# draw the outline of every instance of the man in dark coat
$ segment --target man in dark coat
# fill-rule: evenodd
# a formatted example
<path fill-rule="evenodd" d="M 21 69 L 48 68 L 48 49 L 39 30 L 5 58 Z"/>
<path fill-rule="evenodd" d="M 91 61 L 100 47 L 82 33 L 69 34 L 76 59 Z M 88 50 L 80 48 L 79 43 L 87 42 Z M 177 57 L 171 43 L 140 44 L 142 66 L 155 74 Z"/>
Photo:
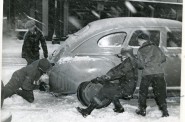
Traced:
<path fill-rule="evenodd" d="M 18 70 L 14 72 L 9 82 L 2 88 L 2 92 L 3 100 L 7 98 L 7 97 L 11 97 L 12 95 L 16 94 L 22 97 L 29 102 L 32 103 L 34 100 L 33 90 L 38 89 L 42 90 L 43 92 L 43 88 L 45 84 L 42 83 L 39 85 L 34 84 L 34 81 L 38 81 L 43 74 L 47 72 L 52 67 L 49 61 L 45 58 L 42 59 L 38 60 L 37 60 L 32 63 L 29 65 Z M 20 89 L 21 87 L 21 91 Z"/>
<path fill-rule="evenodd" d="M 111 100 L 115 107 L 113 110 L 116 112 L 120 113 L 124 112 L 124 109 L 120 103 L 119 99 L 123 98 L 124 99 L 128 99 L 132 98 L 134 92 L 136 87 L 137 77 L 137 63 L 133 54 L 133 49 L 129 49 L 131 48 L 127 49 L 122 49 L 121 54 L 122 63 L 121 63 L 110 70 L 104 75 L 100 77 L 94 78 L 96 79 L 91 80 L 91 82 L 96 83 L 101 83 L 103 86 L 98 93 L 94 96 L 90 102 L 90 105 L 85 109 L 84 109 L 77 107 L 77 110 L 85 117 L 91 113 L 98 105 L 101 105 L 101 101 L 105 98 Z M 126 58 L 123 62 L 123 59 L 122 59 L 125 55 Z"/>
<path fill-rule="evenodd" d="M 138 42 L 141 47 L 138 50 L 137 57 L 138 55 L 138 67 L 141 71 L 142 69 L 142 77 L 139 90 L 139 101 L 138 99 L 139 106 L 137 110 L 136 111 L 137 114 L 144 116 L 146 115 L 146 100 L 147 98 L 149 85 L 151 84 L 153 88 L 153 92 L 155 97 L 155 100 L 159 108 L 162 112 L 162 116 L 164 117 L 169 116 L 167 109 L 166 96 L 166 82 L 164 76 L 164 72 L 163 68 L 162 63 L 166 61 L 166 57 L 160 48 L 155 44 L 151 42 L 150 41 L 149 35 L 143 33 L 138 36 Z"/>
<path fill-rule="evenodd" d="M 36 27 L 35 22 L 34 20 L 29 20 L 25 25 L 28 30 L 24 36 L 24 42 L 22 48 L 22 58 L 25 58 L 27 62 L 27 65 L 31 64 L 33 61 L 38 60 L 40 56 L 39 54 L 40 46 L 39 48 L 40 42 L 43 50 L 44 56 L 46 59 L 48 56 L 48 52 L 46 42 L 44 37 L 41 31 Z"/>

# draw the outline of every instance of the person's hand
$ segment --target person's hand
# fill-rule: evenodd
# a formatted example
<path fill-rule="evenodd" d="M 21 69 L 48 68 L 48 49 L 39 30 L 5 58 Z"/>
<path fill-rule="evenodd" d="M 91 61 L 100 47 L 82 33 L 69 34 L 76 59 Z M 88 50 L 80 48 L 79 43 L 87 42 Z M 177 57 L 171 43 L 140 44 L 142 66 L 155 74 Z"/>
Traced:
<path fill-rule="evenodd" d="M 98 82 L 98 77 L 97 77 L 93 79 L 92 78 L 91 82 L 97 84 Z"/>
<path fill-rule="evenodd" d="M 41 82 L 39 86 L 39 90 L 42 91 L 49 91 L 49 84 L 48 86 L 45 82 Z"/>
<path fill-rule="evenodd" d="M 103 75 L 100 77 L 101 81 L 106 81 L 110 79 L 110 76 L 106 75 Z"/>

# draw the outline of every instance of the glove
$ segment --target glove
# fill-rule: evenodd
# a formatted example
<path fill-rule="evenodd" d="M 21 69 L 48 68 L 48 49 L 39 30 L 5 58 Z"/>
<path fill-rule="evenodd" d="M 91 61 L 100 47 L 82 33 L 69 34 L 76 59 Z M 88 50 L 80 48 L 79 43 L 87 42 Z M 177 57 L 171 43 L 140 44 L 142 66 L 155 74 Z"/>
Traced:
<path fill-rule="evenodd" d="M 110 77 L 106 75 L 102 75 L 101 77 L 97 77 L 97 78 L 91 80 L 92 83 L 99 83 L 104 84 L 104 82 L 110 79 Z"/>
<path fill-rule="evenodd" d="M 98 82 L 98 77 L 93 79 L 92 78 L 91 82 L 96 84 L 100 82 Z"/>
<path fill-rule="evenodd" d="M 101 81 L 105 81 L 110 80 L 110 76 L 106 75 L 102 75 L 100 78 Z"/>
<path fill-rule="evenodd" d="M 48 86 L 45 82 L 41 82 L 39 86 L 39 90 L 42 91 L 49 91 L 49 84 Z"/>

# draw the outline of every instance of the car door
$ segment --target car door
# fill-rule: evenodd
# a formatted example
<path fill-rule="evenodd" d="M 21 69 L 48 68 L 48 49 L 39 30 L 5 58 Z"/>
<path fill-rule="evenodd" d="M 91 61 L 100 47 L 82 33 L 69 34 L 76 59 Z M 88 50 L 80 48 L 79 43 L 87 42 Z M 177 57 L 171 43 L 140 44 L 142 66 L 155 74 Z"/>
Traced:
<path fill-rule="evenodd" d="M 159 28 L 135 28 L 134 30 L 133 28 L 131 35 L 130 33 L 129 37 L 127 41 L 126 40 L 123 46 L 125 47 L 128 46 L 134 49 L 134 54 L 137 55 L 137 51 L 139 48 L 140 47 L 137 40 L 138 35 L 142 33 L 145 33 L 150 35 L 150 39 L 152 43 L 153 41 L 156 45 L 161 46 L 160 42 L 161 36 L 161 29 Z"/>
<path fill-rule="evenodd" d="M 134 53 L 136 56 L 139 46 L 136 40 L 138 34 L 142 32 L 150 34 L 150 40 L 159 46 L 165 54 L 167 58 L 167 60 L 163 66 L 164 66 L 165 74 L 165 78 L 167 82 L 167 86 L 170 88 L 174 87 L 175 86 L 180 86 L 180 81 L 181 61 L 180 57 L 181 49 L 181 33 L 182 35 L 181 29 L 174 29 L 164 28 L 160 27 L 162 28 L 148 28 L 140 29 L 140 28 L 133 30 L 133 31 L 128 40 L 128 41 L 125 42 L 124 46 L 129 46 L 133 48 L 134 48 Z M 139 77 L 138 81 L 139 81 L 138 84 L 140 83 L 141 77 Z M 140 76 L 141 72 L 139 70 L 139 76 Z"/>
<path fill-rule="evenodd" d="M 120 51 L 122 47 L 122 45 L 125 40 L 127 34 L 125 31 L 119 30 L 109 30 L 111 31 L 107 31 L 99 33 L 85 41 L 81 44 L 75 49 L 73 50 L 74 58 L 77 58 L 81 61 L 77 62 L 74 62 L 73 65 L 76 69 L 74 70 L 81 69 L 77 71 L 80 76 L 79 80 L 90 80 L 98 76 L 105 75 L 111 68 L 115 66 L 121 62 L 120 58 L 119 58 L 115 55 L 121 52 Z"/>
<path fill-rule="evenodd" d="M 167 60 L 165 64 L 165 72 L 167 84 L 168 86 L 175 87 L 180 86 L 181 76 L 181 54 L 182 38 L 182 31 L 179 27 L 179 29 L 172 28 L 170 29 L 166 29 L 166 42 L 166 47 L 164 51 L 167 58 Z"/>

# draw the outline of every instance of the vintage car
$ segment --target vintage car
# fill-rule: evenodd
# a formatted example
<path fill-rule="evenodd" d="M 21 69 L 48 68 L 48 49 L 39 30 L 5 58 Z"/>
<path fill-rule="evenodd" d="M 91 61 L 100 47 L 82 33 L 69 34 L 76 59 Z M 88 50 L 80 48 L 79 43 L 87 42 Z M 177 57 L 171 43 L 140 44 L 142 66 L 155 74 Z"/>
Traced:
<path fill-rule="evenodd" d="M 167 89 L 174 91 L 180 90 L 181 63 L 181 45 L 182 23 L 178 21 L 165 19 L 155 18 L 121 17 L 119 18 L 114 18 L 104 19 L 92 22 L 77 32 L 69 36 L 59 49 L 55 50 L 50 58 L 50 61 L 55 64 L 51 71 L 49 75 L 49 82 L 51 87 L 50 91 L 63 94 L 71 94 L 76 93 L 78 88 L 78 91 L 78 96 L 83 99 L 84 95 L 89 100 L 88 96 L 91 96 L 101 88 L 101 85 L 94 84 L 83 81 L 89 81 L 92 79 L 105 74 L 112 68 L 120 63 L 121 60 L 116 55 L 120 53 L 121 48 L 130 47 L 134 49 L 134 53 L 136 56 L 139 46 L 136 40 L 138 34 L 142 33 L 146 33 L 150 35 L 151 41 L 157 44 L 164 52 L 167 57 L 167 60 L 164 66 L 165 72 L 165 76 L 167 83 Z M 140 77 L 138 77 L 138 84 L 140 80 Z M 85 82 L 82 84 L 80 83 Z"/>

